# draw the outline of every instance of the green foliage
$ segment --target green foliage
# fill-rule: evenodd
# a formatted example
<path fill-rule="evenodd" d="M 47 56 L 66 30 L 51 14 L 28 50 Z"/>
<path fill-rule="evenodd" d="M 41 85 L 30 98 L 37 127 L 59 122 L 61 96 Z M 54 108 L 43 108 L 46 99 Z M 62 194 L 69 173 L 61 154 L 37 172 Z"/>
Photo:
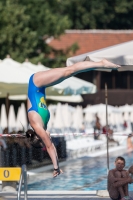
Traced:
<path fill-rule="evenodd" d="M 74 43 L 74 44 L 67 48 L 68 49 L 63 50 L 59 50 L 51 49 L 51 53 L 55 56 L 54 57 L 53 59 L 47 59 L 45 65 L 48 66 L 52 66 L 53 68 L 60 67 L 65 67 L 66 65 L 66 61 L 68 57 L 73 56 L 73 55 L 79 48 L 78 44 L 76 43 Z"/>
<path fill-rule="evenodd" d="M 27 57 L 31 60 L 35 62 L 42 61 L 43 63 L 45 59 L 44 57 L 44 53 L 47 54 L 50 52 L 50 48 L 48 46 L 45 41 L 48 37 L 53 36 L 57 37 L 59 35 L 64 32 L 65 29 L 68 28 L 70 23 L 67 16 L 61 16 L 58 12 L 57 7 L 59 6 L 59 2 L 55 0 L 53 1 L 37 0 L 39 1 L 33 0 L 29 1 L 25 0 L 1 0 L 0 3 L 0 50 L 1 48 L 0 54 L 0 58 L 3 59 L 8 53 L 14 59 L 20 61 L 20 62 L 24 61 Z"/>
<path fill-rule="evenodd" d="M 8 53 L 14 59 L 23 62 L 27 58 L 34 63 L 41 62 L 46 65 L 47 63 L 54 67 L 64 65 L 66 58 L 78 49 L 77 45 L 75 44 L 64 52 L 62 51 L 58 51 L 54 52 L 57 58 L 53 60 L 48 60 L 48 56 L 53 51 L 47 44 L 45 40 L 51 36 L 57 37 L 64 32 L 65 29 L 133 29 L 133 0 L 66 0 L 0 0 L 0 59 L 3 59 Z"/>
<path fill-rule="evenodd" d="M 133 0 L 81 0 L 83 1 L 77 0 L 72 0 L 70 1 L 62 1 L 63 13 L 68 15 L 68 16 L 71 21 L 72 22 L 71 29 L 133 29 Z"/>
<path fill-rule="evenodd" d="M 5 54 L 9 54 L 15 59 L 19 57 L 21 61 L 22 55 L 26 58 L 33 50 L 36 44 L 35 38 L 37 37 L 36 32 L 30 30 L 28 26 L 30 20 L 30 16 L 24 14 L 26 8 L 15 4 L 10 4 L 10 2 L 8 0 L 7 3 L 0 3 L 0 29 L 0 49 L 1 49 L 0 53 L 0 57 L 3 58 L 7 55 Z M 30 40 L 29 40 L 26 38 L 30 38 Z"/>

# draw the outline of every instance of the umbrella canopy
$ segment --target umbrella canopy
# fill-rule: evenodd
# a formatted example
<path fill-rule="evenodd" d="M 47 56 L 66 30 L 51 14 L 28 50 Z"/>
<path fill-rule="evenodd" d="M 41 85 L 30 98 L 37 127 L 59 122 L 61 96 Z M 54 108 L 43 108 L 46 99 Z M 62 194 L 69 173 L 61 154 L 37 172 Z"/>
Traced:
<path fill-rule="evenodd" d="M 14 107 L 12 104 L 9 109 L 8 121 L 8 125 L 9 131 L 10 132 L 14 131 L 16 128 L 16 120 Z"/>
<path fill-rule="evenodd" d="M 16 121 L 16 127 L 17 131 L 22 130 L 23 130 L 23 127 L 21 123 L 21 107 L 18 108 L 18 109 Z"/>
<path fill-rule="evenodd" d="M 125 111 L 123 115 L 123 121 L 126 120 L 124 121 L 129 121 L 130 120 L 129 116 L 129 112 L 127 112 Z"/>
<path fill-rule="evenodd" d="M 6 97 L 8 92 L 11 95 L 22 95 L 27 94 L 27 90 L 29 79 L 29 78 L 32 74 L 37 72 L 39 71 L 43 71 L 50 70 L 50 68 L 48 68 L 42 65 L 37 66 L 29 62 L 25 62 L 22 64 L 15 61 L 10 58 L 7 58 L 0 62 L 0 97 Z M 59 84 L 47 88 L 46 91 L 47 95 L 74 95 L 88 93 L 92 93 L 96 92 L 96 87 L 94 84 L 87 82 L 75 77 L 72 77 L 64 81 Z"/>
<path fill-rule="evenodd" d="M 85 112 L 85 115 L 84 120 L 87 125 L 92 123 L 95 119 L 95 113 L 87 112 Z M 87 108 L 86 109 L 90 107 L 91 106 L 87 106 Z M 84 111 L 83 110 L 83 112 L 84 112 Z"/>
<path fill-rule="evenodd" d="M 8 125 L 7 117 L 6 113 L 6 109 L 4 104 L 3 103 L 1 107 L 1 111 L 0 120 L 1 118 L 0 124 L 3 131 L 5 127 L 6 128 Z"/>
<path fill-rule="evenodd" d="M 83 110 L 84 113 L 102 113 L 106 112 L 106 105 L 101 103 L 102 104 L 98 104 L 94 105 L 88 107 Z M 116 107 L 109 105 L 108 106 L 108 113 L 116 112 L 120 112 L 119 111 Z"/>
<path fill-rule="evenodd" d="M 20 109 L 21 116 L 21 120 L 20 121 L 25 130 L 27 130 L 28 123 L 27 119 L 27 115 L 26 108 L 24 103 L 22 103 Z"/>
<path fill-rule="evenodd" d="M 81 106 L 77 106 L 75 111 L 72 116 L 73 120 L 72 118 L 72 127 L 76 129 L 77 132 L 80 131 L 78 130 L 83 128 L 84 117 L 83 119 L 83 111 Z"/>
<path fill-rule="evenodd" d="M 63 94 L 65 95 L 69 94 L 70 95 L 74 94 L 75 95 L 81 94 L 94 93 L 96 92 L 96 87 L 95 85 L 91 83 L 80 79 L 76 77 L 70 77 L 70 78 L 65 80 L 59 84 L 55 85 L 54 88 L 60 88 L 63 92 L 64 90 Z"/>
<path fill-rule="evenodd" d="M 0 97 L 6 97 L 7 95 L 7 93 L 9 93 L 13 95 L 26 94 L 27 92 L 27 85 L 29 78 L 32 73 L 28 72 L 29 71 L 22 70 L 21 65 L 17 64 L 12 59 L 8 58 L 7 59 L 6 61 L 4 59 L 0 64 Z M 6 62 L 7 60 L 9 62 Z M 13 64 L 14 63 L 16 64 Z"/>
<path fill-rule="evenodd" d="M 73 64 L 78 62 L 87 60 L 94 61 L 96 62 L 101 60 L 105 58 L 106 59 L 114 63 L 123 66 L 117 70 L 120 71 L 125 71 L 130 70 L 128 71 L 133 71 L 133 41 L 129 41 L 131 42 L 127 42 L 112 46 L 95 51 L 87 53 L 77 56 L 68 58 L 67 61 L 67 66 L 69 66 Z M 111 71 L 108 69 L 101 69 L 104 71 Z"/>
<path fill-rule="evenodd" d="M 133 123 L 133 110 L 130 114 L 130 122 Z"/>
<path fill-rule="evenodd" d="M 127 105 L 119 106 L 120 113 L 121 112 L 133 112 L 133 106 L 131 105 L 125 104 Z"/>
<path fill-rule="evenodd" d="M 54 112 L 56 108 L 54 109 L 52 105 L 49 105 L 48 107 L 50 114 L 50 119 L 48 123 L 48 128 L 46 129 L 51 130 L 49 129 L 53 128 L 54 118 Z"/>
<path fill-rule="evenodd" d="M 58 103 L 57 106 L 54 120 L 53 124 L 54 128 L 57 128 L 62 129 L 64 126 L 64 124 L 62 112 L 62 107 L 61 103 Z"/>
<path fill-rule="evenodd" d="M 83 99 L 81 95 L 73 95 L 69 96 L 71 95 L 67 96 L 68 95 L 62 96 L 57 96 L 47 95 L 47 99 L 52 100 L 66 102 L 75 102 L 73 103 L 78 102 L 76 103 L 81 102 L 83 102 Z"/>
<path fill-rule="evenodd" d="M 28 125 L 27 116 L 26 109 L 24 103 L 22 103 L 18 110 L 17 115 L 16 124 L 17 130 L 24 130 L 22 129 L 27 130 Z"/>
<path fill-rule="evenodd" d="M 69 105 L 67 104 L 63 105 L 62 106 L 62 115 L 64 123 L 64 127 L 70 128 L 71 126 L 72 121 L 71 114 L 72 116 L 72 112 L 70 112 L 69 107 Z"/>

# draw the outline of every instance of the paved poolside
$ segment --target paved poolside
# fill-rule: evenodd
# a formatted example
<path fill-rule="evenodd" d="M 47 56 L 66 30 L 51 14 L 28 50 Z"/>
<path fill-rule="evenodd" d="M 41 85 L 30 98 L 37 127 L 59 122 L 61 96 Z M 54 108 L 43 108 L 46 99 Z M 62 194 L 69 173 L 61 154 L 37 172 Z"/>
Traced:
<path fill-rule="evenodd" d="M 32 191 L 28 192 L 28 198 L 26 199 L 33 200 L 54 200 L 52 199 L 59 200 L 87 200 L 102 200 L 110 200 L 110 198 L 108 197 L 103 197 L 97 196 L 97 195 L 96 191 L 89 191 L 85 192 L 81 191 L 66 191 L 68 192 L 60 191 L 55 191 L 57 192 L 49 191 Z M 5 196 L 6 194 L 2 194 L 5 195 L 2 197 L 0 197 L 0 200 L 16 200 L 17 198 L 18 197 L 11 194 L 9 196 Z M 22 192 L 21 200 L 24 199 L 23 193 Z M 130 196 L 133 196 L 133 192 L 130 192 Z"/>
<path fill-rule="evenodd" d="M 73 192 L 69 191 L 65 192 L 60 191 L 56 192 L 51 191 L 47 192 L 49 191 L 31 191 L 29 192 L 28 193 L 28 199 L 33 200 L 39 200 L 37 199 L 41 200 L 45 199 L 46 200 L 52 200 L 54 199 L 59 200 L 63 199 L 64 200 L 69 200 L 67 199 L 71 200 L 75 199 L 76 200 L 81 200 L 90 199 L 97 200 L 102 198 L 104 200 L 108 200 L 111 198 L 107 197 L 99 197 L 97 196 L 95 191 L 91 192 L 76 192 L 78 191 Z M 10 196 L 5 196 L 7 194 L 3 194 L 4 196 L 2 197 L 0 197 L 0 200 L 8 200 L 12 199 L 13 200 L 17 199 L 14 195 L 10 194 L 8 195 Z M 21 199 L 25 199 L 24 198 L 23 194 Z"/>

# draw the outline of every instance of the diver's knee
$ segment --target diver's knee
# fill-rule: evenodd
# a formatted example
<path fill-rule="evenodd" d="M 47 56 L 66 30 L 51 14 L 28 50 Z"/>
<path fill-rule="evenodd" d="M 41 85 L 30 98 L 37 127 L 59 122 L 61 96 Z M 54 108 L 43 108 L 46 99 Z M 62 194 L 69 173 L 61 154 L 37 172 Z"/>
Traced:
<path fill-rule="evenodd" d="M 47 134 L 51 141 L 51 136 L 49 131 L 46 131 Z"/>
<path fill-rule="evenodd" d="M 50 137 L 50 132 L 46 130 L 47 135 Z"/>

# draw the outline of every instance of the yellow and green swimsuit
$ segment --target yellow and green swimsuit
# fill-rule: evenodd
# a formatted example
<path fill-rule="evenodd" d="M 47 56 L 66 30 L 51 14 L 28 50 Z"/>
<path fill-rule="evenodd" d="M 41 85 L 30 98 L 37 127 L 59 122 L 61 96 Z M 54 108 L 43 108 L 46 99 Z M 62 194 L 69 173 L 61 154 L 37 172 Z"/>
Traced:
<path fill-rule="evenodd" d="M 45 127 L 45 129 L 47 128 L 47 124 L 50 118 L 50 113 L 47 107 L 46 102 L 45 89 L 44 85 L 43 87 L 38 87 L 35 85 L 33 80 L 34 74 L 30 77 L 28 89 L 28 97 L 32 106 L 31 107 L 28 111 L 28 112 L 33 111 L 37 112 L 40 116 L 41 117 Z"/>

